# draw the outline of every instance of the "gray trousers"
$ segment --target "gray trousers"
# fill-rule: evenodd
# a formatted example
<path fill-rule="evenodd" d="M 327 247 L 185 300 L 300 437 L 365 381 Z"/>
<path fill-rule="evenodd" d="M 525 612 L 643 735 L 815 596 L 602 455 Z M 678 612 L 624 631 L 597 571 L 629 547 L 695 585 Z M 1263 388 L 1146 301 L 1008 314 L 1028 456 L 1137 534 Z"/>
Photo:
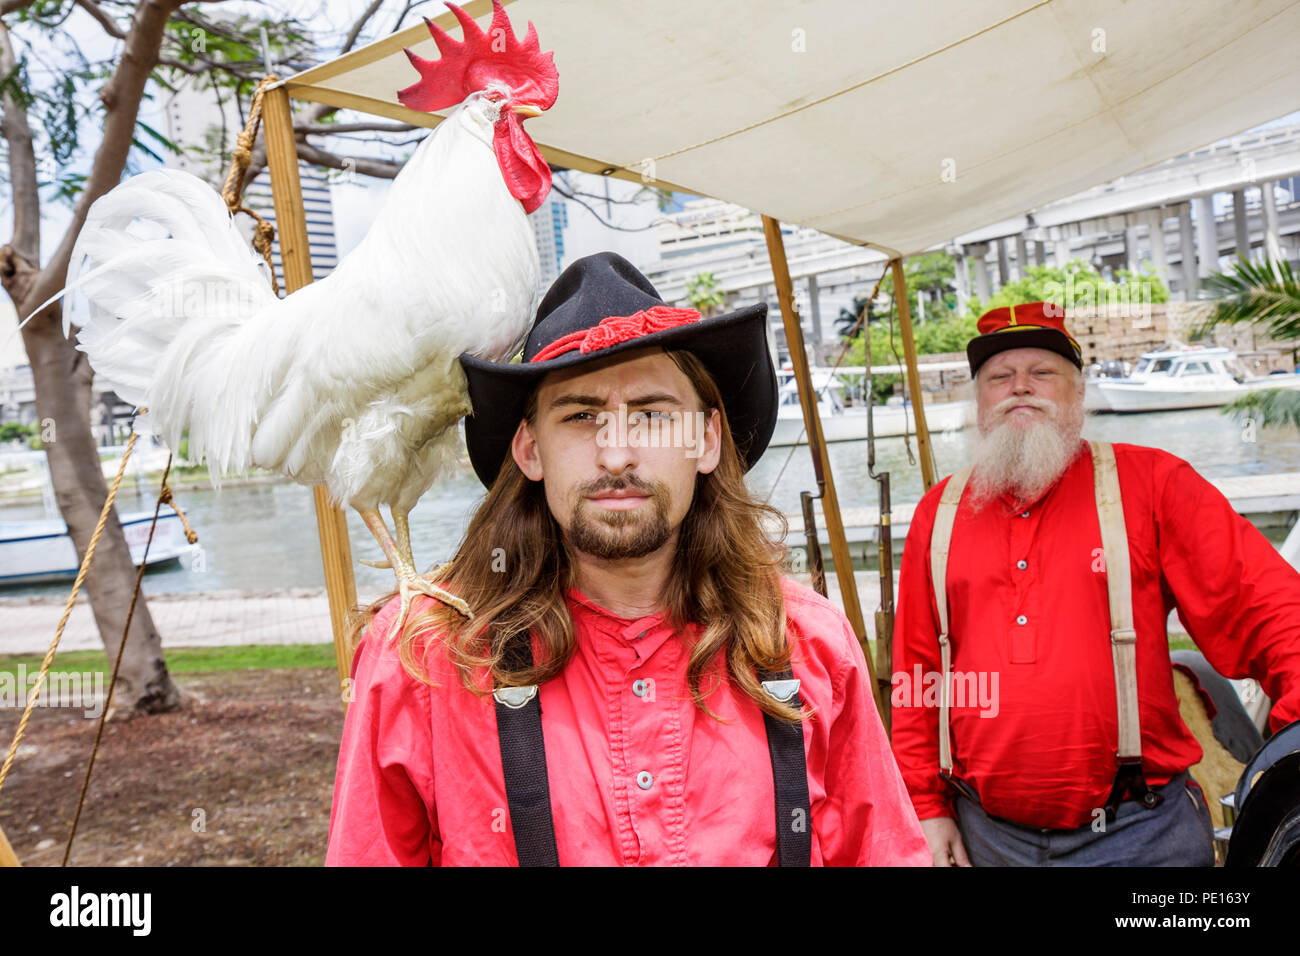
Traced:
<path fill-rule="evenodd" d="M 1191 784 L 1185 771 L 1159 790 L 1164 799 L 1155 809 L 1147 809 L 1133 800 L 1120 803 L 1115 820 L 1105 824 L 1104 831 L 1096 832 L 1091 824 L 1070 831 L 1025 826 L 989 816 L 978 802 L 963 796 L 954 800 L 958 825 L 968 857 L 974 866 L 1214 866 L 1213 824 L 1200 789 Z"/>

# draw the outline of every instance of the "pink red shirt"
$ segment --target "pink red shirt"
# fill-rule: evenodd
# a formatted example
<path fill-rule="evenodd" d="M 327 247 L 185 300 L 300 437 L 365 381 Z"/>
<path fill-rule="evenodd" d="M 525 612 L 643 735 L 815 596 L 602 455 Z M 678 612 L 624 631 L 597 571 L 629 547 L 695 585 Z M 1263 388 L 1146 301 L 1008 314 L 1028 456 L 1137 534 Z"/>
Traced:
<path fill-rule="evenodd" d="M 632 621 L 616 616 L 574 589 L 566 597 L 575 625 L 577 649 L 561 675 L 539 689 L 558 855 L 562 865 L 773 865 L 776 851 L 774 786 L 763 716 L 751 699 L 724 682 L 707 700 L 723 723 L 701 712 L 690 698 L 685 676 L 686 647 L 658 613 Z M 380 611 L 357 648 L 352 667 L 354 698 L 346 715 L 338 764 L 326 865 L 515 865 L 517 861 L 508 812 L 493 700 L 468 691 L 437 641 L 426 656 L 434 689 L 405 674 L 393 645 L 380 646 L 375 635 L 385 633 L 398 605 L 394 599 Z M 863 652 L 843 614 L 813 590 L 783 579 L 794 676 L 801 680 L 801 694 L 818 712 L 803 724 L 811 806 L 812 862 L 816 865 L 929 865 L 932 860 L 873 703 Z M 647 789 L 637 783 L 643 770 L 651 776 Z"/>
<path fill-rule="evenodd" d="M 953 669 L 966 698 L 950 712 L 954 773 L 973 785 L 990 814 L 1037 827 L 1072 828 L 1091 823 L 1110 792 L 1116 770 L 1117 720 L 1107 587 L 1089 450 L 1082 442 L 1078 455 L 1057 482 L 1036 501 L 1018 504 L 1006 496 L 973 513 L 967 492 L 956 516 L 947 575 Z M 1143 767 L 1148 784 L 1161 784 L 1201 760 L 1202 750 L 1181 719 L 1172 681 L 1166 623 L 1172 608 L 1215 670 L 1230 678 L 1256 677 L 1274 703 L 1270 719 L 1275 730 L 1300 716 L 1300 576 L 1257 529 L 1235 512 L 1224 496 L 1184 461 L 1157 449 L 1118 443 L 1115 448 L 1130 555 Z M 920 683 L 941 669 L 929 558 L 931 531 L 945 480 L 929 490 L 915 511 L 902 560 L 894 648 L 893 747 L 920 819 L 952 815 L 951 799 L 938 778 L 938 710 Z"/>

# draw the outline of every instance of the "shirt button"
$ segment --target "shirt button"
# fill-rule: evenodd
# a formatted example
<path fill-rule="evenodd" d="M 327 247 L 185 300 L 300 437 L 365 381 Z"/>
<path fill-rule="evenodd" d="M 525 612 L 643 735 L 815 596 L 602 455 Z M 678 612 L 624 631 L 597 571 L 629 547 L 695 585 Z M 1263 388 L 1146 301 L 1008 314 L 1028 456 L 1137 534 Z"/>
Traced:
<path fill-rule="evenodd" d="M 635 695 L 639 697 L 644 697 L 647 692 L 647 681 L 643 679 L 638 679 L 633 684 L 632 688 Z"/>
<path fill-rule="evenodd" d="M 1019 615 L 1016 619 L 1016 623 L 1019 625 L 1025 625 L 1027 622 L 1027 617 L 1024 615 Z"/>
<path fill-rule="evenodd" d="M 1029 511 L 1023 511 L 1020 516 L 1023 518 L 1027 518 L 1031 515 Z"/>
<path fill-rule="evenodd" d="M 637 783 L 640 788 L 644 790 L 650 789 L 653 783 L 653 777 L 649 772 L 642 770 L 637 776 Z"/>
<path fill-rule="evenodd" d="M 1022 560 L 1017 561 L 1017 568 L 1024 571 L 1027 567 L 1027 561 L 1022 559 Z"/>

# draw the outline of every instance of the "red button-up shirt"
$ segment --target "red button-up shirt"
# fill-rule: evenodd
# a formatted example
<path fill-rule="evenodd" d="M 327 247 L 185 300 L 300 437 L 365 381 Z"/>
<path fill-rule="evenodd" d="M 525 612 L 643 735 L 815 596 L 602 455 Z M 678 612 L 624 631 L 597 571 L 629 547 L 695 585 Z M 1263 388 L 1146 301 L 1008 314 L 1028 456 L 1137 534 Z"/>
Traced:
<path fill-rule="evenodd" d="M 539 689 L 558 856 L 563 865 L 770 865 L 775 860 L 776 830 L 773 775 L 762 713 L 752 700 L 725 681 L 707 702 L 723 723 L 698 710 L 685 682 L 687 647 L 658 614 L 631 621 L 614 615 L 574 589 L 566 597 L 575 626 L 577 649 L 562 673 Z M 352 668 L 354 696 L 343 727 L 326 865 L 516 865 L 492 696 L 479 697 L 466 689 L 437 641 L 427 657 L 433 689 L 407 675 L 393 646 L 378 644 L 398 606 L 395 598 L 379 613 L 357 649 Z M 930 865 L 930 855 L 874 705 L 863 653 L 844 615 L 814 591 L 785 579 L 783 583 L 794 676 L 801 680 L 800 693 L 818 712 L 803 724 L 811 809 L 813 864 Z M 724 671 L 719 661 L 703 687 Z"/>
<path fill-rule="evenodd" d="M 954 773 L 974 786 L 989 814 L 1033 826 L 1071 829 L 1091 822 L 1110 792 L 1116 771 L 1117 717 L 1106 578 L 1089 447 L 1084 443 L 1063 476 L 1036 501 L 994 500 L 976 514 L 965 500 L 957 511 L 947 572 L 952 664 L 965 698 L 950 710 Z M 1212 666 L 1228 678 L 1256 677 L 1275 703 L 1270 718 L 1275 729 L 1300 716 L 1300 578 L 1256 528 L 1234 512 L 1226 498 L 1182 460 L 1155 448 L 1115 444 L 1130 556 L 1143 768 L 1149 784 L 1160 785 L 1201 759 L 1201 747 L 1181 720 L 1172 680 L 1165 623 L 1172 607 Z M 930 568 L 930 543 L 935 513 L 946 480 L 929 490 L 915 510 L 902 559 L 895 635 L 892 715 L 894 750 L 920 819 L 952 815 L 951 797 L 939 780 L 937 686 L 940 667 L 937 619 Z"/>

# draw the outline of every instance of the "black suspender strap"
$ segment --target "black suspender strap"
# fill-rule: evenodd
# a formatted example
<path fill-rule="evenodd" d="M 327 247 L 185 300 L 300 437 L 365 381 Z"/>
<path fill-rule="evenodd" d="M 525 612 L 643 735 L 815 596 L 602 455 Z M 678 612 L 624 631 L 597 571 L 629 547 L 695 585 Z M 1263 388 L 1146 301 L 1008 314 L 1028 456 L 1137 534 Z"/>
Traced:
<path fill-rule="evenodd" d="M 538 686 L 502 687 L 493 693 L 509 814 L 520 866 L 559 866 L 550 797 Z M 779 866 L 810 866 L 811 857 L 810 803 L 802 727 L 779 720 L 764 712 L 764 719 L 775 787 L 777 860 Z M 775 699 L 800 709 L 799 683 L 789 668 L 777 675 L 760 671 L 763 690 Z M 512 671 L 522 670 L 532 665 L 531 641 L 526 634 L 511 639 L 505 658 Z"/>
<path fill-rule="evenodd" d="M 509 812 L 519 865 L 523 867 L 559 866 L 549 789 L 538 685 L 499 688 L 494 694 L 498 733 Z M 505 658 L 513 671 L 529 668 L 533 661 L 530 637 L 525 633 L 510 640 Z"/>
<path fill-rule="evenodd" d="M 811 833 L 810 804 L 802 724 L 789 724 L 765 712 L 763 713 L 774 781 L 776 820 L 777 863 L 783 867 L 806 867 L 811 865 Z M 759 676 L 764 690 L 768 695 L 797 709 L 802 707 L 803 702 L 799 694 L 799 681 L 794 678 L 789 667 L 778 675 L 760 671 Z"/>

